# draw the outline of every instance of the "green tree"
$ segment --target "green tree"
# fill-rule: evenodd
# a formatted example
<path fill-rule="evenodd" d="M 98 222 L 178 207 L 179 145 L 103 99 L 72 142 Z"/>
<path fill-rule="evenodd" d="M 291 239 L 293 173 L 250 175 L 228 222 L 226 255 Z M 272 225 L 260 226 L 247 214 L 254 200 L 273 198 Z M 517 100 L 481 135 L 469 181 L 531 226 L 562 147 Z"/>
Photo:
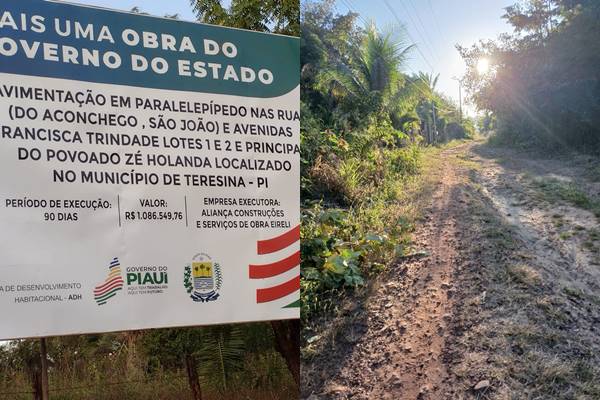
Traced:
<path fill-rule="evenodd" d="M 531 0 L 521 5 L 509 7 L 505 16 L 516 32 L 511 35 L 505 34 L 496 41 L 481 42 L 470 48 L 458 47 L 468 67 L 464 82 L 471 99 L 479 108 L 493 114 L 498 135 L 507 143 L 520 143 L 543 148 L 563 149 L 569 147 L 587 151 L 600 151 L 600 68 L 600 23 L 600 2 L 587 0 L 578 1 L 564 0 L 539 1 Z M 481 74 L 476 68 L 480 58 L 487 58 L 491 64 L 489 72 Z"/>
<path fill-rule="evenodd" d="M 153 331 L 144 336 L 144 348 L 151 362 L 173 367 L 183 366 L 185 368 L 191 392 L 194 400 L 202 400 L 202 388 L 200 383 L 197 364 L 199 355 L 203 347 L 204 329 L 178 328 Z"/>
<path fill-rule="evenodd" d="M 421 98 L 417 107 L 417 113 L 424 125 L 424 135 L 427 143 L 431 144 L 436 142 L 439 140 L 438 135 L 437 116 L 436 111 L 438 97 L 435 90 L 439 78 L 439 74 L 435 75 L 432 73 L 419 72 L 415 78 L 415 85 L 417 85 Z"/>
<path fill-rule="evenodd" d="M 553 24 L 557 22 L 556 18 L 559 16 L 560 10 L 556 2 L 547 0 L 531 0 L 525 3 L 518 3 L 505 8 L 505 13 L 502 17 L 514 27 L 515 33 L 519 34 L 524 33 L 527 39 L 541 42 L 546 37 L 548 37 L 553 28 Z"/>
<path fill-rule="evenodd" d="M 404 76 L 401 71 L 404 67 L 409 53 L 414 45 L 408 44 L 404 31 L 400 28 L 393 28 L 381 31 L 372 23 L 367 29 L 359 45 L 353 47 L 348 60 L 340 60 L 323 70 L 319 78 L 321 86 L 329 87 L 332 93 L 338 93 L 343 96 L 353 97 L 353 102 L 361 104 L 363 113 L 389 113 L 394 110 L 402 94 L 402 89 L 405 83 Z"/>
<path fill-rule="evenodd" d="M 33 396 L 34 400 L 42 400 L 42 366 L 41 362 L 39 340 L 24 339 L 11 342 L 10 355 L 6 358 L 12 370 L 18 370 L 23 371 L 28 378 L 33 392 Z"/>
<path fill-rule="evenodd" d="M 299 0 L 232 0 L 229 8 L 224 7 L 219 0 L 190 0 L 199 20 L 206 23 L 247 29 L 264 32 L 269 32 L 295 36 L 300 36 L 299 18 Z"/>

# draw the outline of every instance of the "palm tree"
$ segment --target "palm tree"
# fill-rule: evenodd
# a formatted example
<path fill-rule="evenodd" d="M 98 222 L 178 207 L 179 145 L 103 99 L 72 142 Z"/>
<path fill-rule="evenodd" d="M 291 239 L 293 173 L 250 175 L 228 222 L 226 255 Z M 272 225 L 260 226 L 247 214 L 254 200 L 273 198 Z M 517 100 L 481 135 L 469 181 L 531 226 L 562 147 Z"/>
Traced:
<path fill-rule="evenodd" d="M 400 72 L 405 65 L 409 52 L 414 46 L 408 43 L 403 29 L 393 28 L 381 31 L 376 28 L 375 24 L 371 23 L 366 29 L 365 35 L 360 45 L 352 52 L 349 60 L 340 60 L 321 72 L 320 77 L 320 84 L 329 87 L 330 92 L 339 93 L 343 96 L 350 96 L 366 107 L 366 112 L 391 112 L 399 91 L 404 86 L 404 75 Z"/>
<path fill-rule="evenodd" d="M 227 390 L 228 381 L 233 371 L 243 368 L 243 358 L 246 351 L 243 330 L 237 326 L 215 326 L 205 328 L 202 347 L 199 351 L 199 360 L 201 365 L 202 375 L 213 384 L 215 384 L 219 390 L 223 392 Z"/>
<path fill-rule="evenodd" d="M 421 93 L 423 98 L 418 110 L 423 117 L 423 120 L 425 124 L 426 138 L 428 143 L 434 143 L 437 139 L 437 126 L 436 103 L 437 96 L 435 90 L 439 77 L 439 73 L 434 76 L 433 73 L 429 73 L 419 72 L 417 75 L 417 84 Z"/>
<path fill-rule="evenodd" d="M 421 71 L 417 75 L 419 79 L 422 83 L 421 87 L 424 89 L 426 94 L 428 95 L 429 99 L 432 99 L 435 94 L 435 90 L 439 77 L 439 73 L 434 76 L 433 73 L 426 73 Z"/>

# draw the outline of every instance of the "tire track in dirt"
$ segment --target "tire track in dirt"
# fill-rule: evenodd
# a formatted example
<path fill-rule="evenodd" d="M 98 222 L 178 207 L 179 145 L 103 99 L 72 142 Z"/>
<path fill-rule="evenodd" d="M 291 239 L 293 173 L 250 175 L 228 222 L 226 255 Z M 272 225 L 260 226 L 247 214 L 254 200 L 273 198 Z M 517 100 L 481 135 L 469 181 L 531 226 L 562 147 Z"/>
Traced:
<path fill-rule="evenodd" d="M 392 399 L 439 399 L 449 396 L 445 384 L 449 377 L 443 357 L 453 305 L 452 294 L 454 290 L 452 280 L 457 254 L 455 246 L 456 234 L 456 220 L 454 212 L 458 206 L 457 172 L 453 164 L 446 159 L 457 149 L 443 153 L 442 178 L 439 187 L 433 197 L 431 206 L 426 213 L 426 222 L 417 235 L 418 246 L 427 250 L 431 254 L 423 259 L 409 262 L 404 265 L 412 279 L 413 284 L 397 293 L 398 298 L 405 298 L 402 303 L 394 306 L 391 320 L 401 321 L 404 333 L 394 345 L 400 345 L 400 352 L 378 374 L 383 380 L 387 376 L 399 376 L 397 387 L 385 385 L 376 388 L 372 393 L 373 398 Z"/>
<path fill-rule="evenodd" d="M 414 236 L 415 255 L 404 260 L 392 268 L 379 279 L 368 299 L 368 306 L 356 312 L 368 313 L 366 317 L 347 329 L 350 333 L 341 341 L 334 344 L 336 348 L 328 348 L 326 356 L 313 361 L 323 382 L 318 391 L 312 391 L 309 399 L 383 399 L 432 400 L 452 398 L 453 391 L 445 353 L 446 344 L 450 331 L 455 290 L 453 283 L 458 258 L 457 247 L 457 213 L 463 202 L 459 185 L 466 175 L 449 159 L 464 151 L 464 146 L 442 151 L 437 187 Z M 352 331 L 362 332 L 358 341 L 352 338 Z M 336 371 L 330 374 L 326 371 Z"/>

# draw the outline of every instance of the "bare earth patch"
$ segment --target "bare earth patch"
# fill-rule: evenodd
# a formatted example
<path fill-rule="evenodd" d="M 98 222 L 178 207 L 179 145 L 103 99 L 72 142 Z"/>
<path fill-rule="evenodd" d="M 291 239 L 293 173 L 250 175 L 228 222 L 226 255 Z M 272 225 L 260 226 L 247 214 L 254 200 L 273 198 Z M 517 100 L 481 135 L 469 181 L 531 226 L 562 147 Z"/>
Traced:
<path fill-rule="evenodd" d="M 317 399 L 600 399 L 600 266 L 596 265 L 600 243 L 595 207 L 597 182 L 587 178 L 585 163 L 532 159 L 529 155 L 469 143 L 441 151 L 434 175 L 437 186 L 423 213 L 414 238 L 415 255 L 393 264 L 367 289 L 347 304 L 343 313 L 326 322 L 315 339 L 305 345 L 302 378 L 303 398 Z"/>

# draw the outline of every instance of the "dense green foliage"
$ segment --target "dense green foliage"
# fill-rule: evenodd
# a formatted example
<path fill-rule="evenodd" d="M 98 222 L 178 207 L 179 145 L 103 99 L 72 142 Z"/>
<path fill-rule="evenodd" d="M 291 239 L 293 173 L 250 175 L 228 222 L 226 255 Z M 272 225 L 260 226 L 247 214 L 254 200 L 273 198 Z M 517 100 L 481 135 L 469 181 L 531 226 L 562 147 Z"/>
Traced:
<path fill-rule="evenodd" d="M 473 100 L 479 108 L 488 112 L 488 126 L 499 131 L 496 140 L 506 143 L 520 143 L 550 149 L 576 148 L 580 150 L 594 152 L 600 151 L 600 33 L 600 2 L 593 0 L 530 0 L 507 8 L 504 17 L 514 28 L 514 34 L 501 36 L 498 41 L 482 42 L 470 48 L 459 48 L 469 68 L 465 82 Z M 486 73 L 478 73 L 477 62 L 482 58 L 487 58 L 492 68 Z"/>
<path fill-rule="evenodd" d="M 232 0 L 231 4 L 228 9 L 222 5 L 220 0 L 191 0 L 192 5 L 197 14 L 200 21 L 211 24 L 230 26 L 245 29 L 283 34 L 295 36 L 299 36 L 299 0 Z"/>
<path fill-rule="evenodd" d="M 437 77 L 431 74 L 407 74 L 404 70 L 407 57 L 414 46 L 408 43 L 402 26 L 380 31 L 374 24 L 363 28 L 356 24 L 357 14 L 338 15 L 333 12 L 333 1 L 303 3 L 301 19 L 301 88 L 302 246 L 302 314 L 305 324 L 324 310 L 333 310 L 339 303 L 339 294 L 365 284 L 366 278 L 382 270 L 396 257 L 404 254 L 412 225 L 399 209 L 398 203 L 406 184 L 420 171 L 420 146 L 473 135 L 473 125 L 459 123 L 460 117 L 453 103 L 435 91 Z"/>
<path fill-rule="evenodd" d="M 193 355 L 198 368 L 199 382 L 204 399 L 230 398 L 236 400 L 241 392 L 248 398 L 290 398 L 297 395 L 297 389 L 283 358 L 274 350 L 272 329 L 269 324 L 260 323 L 245 325 L 139 331 L 116 334 L 84 335 L 49 339 L 48 350 L 50 386 L 52 397 L 62 399 L 122 399 L 126 398 L 147 399 L 191 399 L 188 374 L 185 367 L 185 355 Z M 33 390 L 31 380 L 39 379 L 40 361 L 38 341 L 33 340 L 20 340 L 0 347 L 0 398 L 31 399 L 31 394 L 25 393 L 19 396 L 3 397 L 2 393 L 29 392 Z"/>

